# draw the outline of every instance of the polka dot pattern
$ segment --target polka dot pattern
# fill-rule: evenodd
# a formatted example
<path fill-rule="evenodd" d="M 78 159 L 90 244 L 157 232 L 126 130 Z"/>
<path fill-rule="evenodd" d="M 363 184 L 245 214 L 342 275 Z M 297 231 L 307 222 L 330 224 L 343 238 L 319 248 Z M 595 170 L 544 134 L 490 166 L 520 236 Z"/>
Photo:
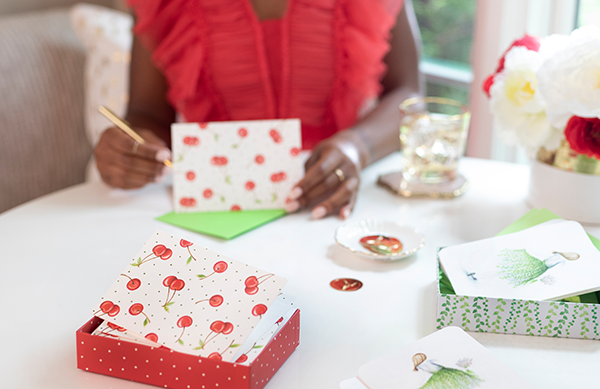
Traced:
<path fill-rule="evenodd" d="M 172 389 L 186 388 L 259 389 L 264 387 L 299 344 L 300 312 L 298 309 L 291 318 L 265 348 L 250 366 L 220 361 L 215 361 L 173 351 L 164 347 L 158 348 L 115 340 L 110 338 L 90 335 L 103 320 L 97 318 L 91 319 L 77 331 L 77 367 L 83 370 Z"/>

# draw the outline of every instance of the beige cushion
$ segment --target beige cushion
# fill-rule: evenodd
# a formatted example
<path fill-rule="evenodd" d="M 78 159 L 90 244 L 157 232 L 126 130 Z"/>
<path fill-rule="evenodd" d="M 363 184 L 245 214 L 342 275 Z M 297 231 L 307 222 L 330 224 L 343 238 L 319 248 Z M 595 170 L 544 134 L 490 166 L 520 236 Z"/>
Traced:
<path fill-rule="evenodd" d="M 86 164 L 91 154 L 91 148 L 84 131 L 83 110 L 83 85 L 84 51 L 70 25 L 68 10 L 56 10 L 0 18 L 0 140 L 0 212 L 26 201 L 56 190 L 83 182 Z"/>

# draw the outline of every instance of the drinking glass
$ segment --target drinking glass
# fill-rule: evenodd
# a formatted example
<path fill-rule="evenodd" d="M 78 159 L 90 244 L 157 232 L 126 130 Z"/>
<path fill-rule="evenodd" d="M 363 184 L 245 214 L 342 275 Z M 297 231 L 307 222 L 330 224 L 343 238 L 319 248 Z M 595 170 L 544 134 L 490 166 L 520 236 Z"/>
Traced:
<path fill-rule="evenodd" d="M 461 103 L 450 99 L 437 97 L 417 97 L 405 100 L 400 106 L 401 121 L 400 126 L 400 139 L 402 150 L 403 179 L 408 182 L 416 182 L 428 184 L 439 184 L 453 180 L 457 175 L 458 162 L 464 151 L 470 119 L 470 113 L 467 107 Z"/>

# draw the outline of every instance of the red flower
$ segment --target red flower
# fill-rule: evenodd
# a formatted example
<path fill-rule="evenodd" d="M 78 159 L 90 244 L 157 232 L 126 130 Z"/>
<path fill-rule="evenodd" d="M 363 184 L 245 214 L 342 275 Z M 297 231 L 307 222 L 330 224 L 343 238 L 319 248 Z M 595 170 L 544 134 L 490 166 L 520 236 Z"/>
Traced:
<path fill-rule="evenodd" d="M 585 118 L 574 116 L 570 118 L 565 129 L 565 136 L 570 146 L 575 152 L 600 159 L 600 118 Z"/>
<path fill-rule="evenodd" d="M 494 79 L 494 75 L 500 73 L 504 68 L 506 54 L 514 47 L 522 46 L 532 51 L 539 51 L 540 41 L 535 37 L 526 34 L 523 38 L 514 41 L 511 45 L 503 54 L 499 61 L 498 66 L 494 74 L 486 78 L 483 85 L 483 89 L 489 98 L 490 96 L 490 89 L 493 84 Z"/>

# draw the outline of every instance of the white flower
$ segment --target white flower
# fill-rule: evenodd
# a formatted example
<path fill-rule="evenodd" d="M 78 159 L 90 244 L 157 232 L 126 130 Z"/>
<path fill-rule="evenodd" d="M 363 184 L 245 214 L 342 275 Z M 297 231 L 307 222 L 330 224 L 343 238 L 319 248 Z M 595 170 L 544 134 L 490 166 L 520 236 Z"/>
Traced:
<path fill-rule="evenodd" d="M 546 103 L 538 91 L 538 81 L 536 73 L 545 60 L 541 53 L 529 50 L 524 47 L 514 47 L 506 54 L 504 70 L 495 76 L 493 85 L 490 90 L 490 109 L 494 117 L 494 123 L 502 140 L 508 144 L 519 144 L 532 151 L 544 145 L 549 149 L 557 149 L 560 143 L 560 132 L 552 129 L 546 115 Z"/>
<path fill-rule="evenodd" d="M 596 26 L 585 26 L 573 32 L 568 38 L 567 44 L 561 43 L 563 47 L 556 51 L 540 68 L 537 74 L 539 82 L 539 89 L 547 104 L 546 111 L 552 126 L 563 129 L 570 117 L 574 115 L 587 118 L 600 117 L 600 28 Z"/>

